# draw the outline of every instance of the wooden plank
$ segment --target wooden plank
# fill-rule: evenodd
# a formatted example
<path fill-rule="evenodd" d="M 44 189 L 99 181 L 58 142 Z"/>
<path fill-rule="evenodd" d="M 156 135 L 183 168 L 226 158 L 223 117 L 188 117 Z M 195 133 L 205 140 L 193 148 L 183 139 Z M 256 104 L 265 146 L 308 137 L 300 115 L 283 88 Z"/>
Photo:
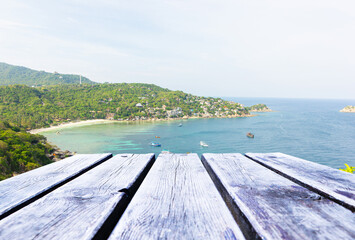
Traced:
<path fill-rule="evenodd" d="M 298 183 L 324 196 L 333 200 L 354 212 L 355 210 L 355 174 L 348 173 L 322 165 L 295 157 L 281 153 L 247 153 L 246 155 L 257 162 Z"/>
<path fill-rule="evenodd" d="M 244 237 L 203 166 L 197 154 L 160 154 L 157 160 L 121 218 L 109 239 L 244 239 Z"/>
<path fill-rule="evenodd" d="M 112 154 L 107 153 L 103 154 L 78 154 L 60 161 L 53 163 L 13 177 L 0 182 L 0 219 L 5 217 L 32 202 L 51 191 L 87 171 L 111 157 L 112 157 Z"/>
<path fill-rule="evenodd" d="M 352 212 L 328 199 L 321 196 L 291 181 L 247 158 L 240 154 L 203 154 L 202 159 L 204 164 L 229 207 L 235 218 L 240 225 L 244 233 L 249 232 L 253 233 L 252 228 L 261 239 L 355 239 L 355 216 Z M 259 237 L 250 234 L 248 239 L 254 239 Z"/>
<path fill-rule="evenodd" d="M 117 155 L 70 182 L 4 219 L 0 223 L 0 239 L 104 239 L 108 237 L 104 234 L 109 234 L 117 222 L 118 219 L 127 205 L 130 197 L 136 190 L 153 163 L 154 161 L 154 154 L 144 154 L 138 155 L 129 154 L 125 155 Z"/>

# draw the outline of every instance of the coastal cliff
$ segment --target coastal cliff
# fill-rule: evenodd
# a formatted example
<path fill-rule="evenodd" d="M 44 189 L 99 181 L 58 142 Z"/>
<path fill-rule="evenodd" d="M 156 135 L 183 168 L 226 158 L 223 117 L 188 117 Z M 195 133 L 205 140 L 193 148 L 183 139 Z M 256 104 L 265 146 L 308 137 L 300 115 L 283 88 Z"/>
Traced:
<path fill-rule="evenodd" d="M 354 106 L 348 105 L 350 106 L 347 106 L 340 110 L 340 112 L 342 112 L 355 113 L 355 106 Z"/>

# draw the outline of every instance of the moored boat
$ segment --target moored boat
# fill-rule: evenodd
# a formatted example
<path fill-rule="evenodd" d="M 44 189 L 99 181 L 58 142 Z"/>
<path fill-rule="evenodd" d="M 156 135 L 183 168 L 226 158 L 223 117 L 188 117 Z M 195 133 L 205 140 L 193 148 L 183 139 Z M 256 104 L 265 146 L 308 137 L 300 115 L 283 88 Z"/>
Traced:
<path fill-rule="evenodd" d="M 208 144 L 202 141 L 200 141 L 200 146 L 204 147 L 208 147 Z"/>
<path fill-rule="evenodd" d="M 250 138 L 254 138 L 254 134 L 253 134 L 250 132 L 249 132 L 245 135 Z"/>
<path fill-rule="evenodd" d="M 159 143 L 153 142 L 152 141 L 150 145 L 154 147 L 161 147 L 161 144 Z"/>

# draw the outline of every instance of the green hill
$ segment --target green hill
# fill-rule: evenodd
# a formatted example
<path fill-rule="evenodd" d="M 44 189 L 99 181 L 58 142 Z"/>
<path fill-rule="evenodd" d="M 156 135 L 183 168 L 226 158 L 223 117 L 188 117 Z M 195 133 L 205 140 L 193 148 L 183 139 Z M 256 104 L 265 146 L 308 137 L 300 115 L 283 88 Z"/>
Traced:
<path fill-rule="evenodd" d="M 125 83 L 118 83 L 116 84 L 97 84 L 93 85 L 83 84 L 74 84 L 39 87 L 35 88 L 22 85 L 0 86 L 0 120 L 7 121 L 17 126 L 29 129 L 44 127 L 68 121 L 95 119 L 140 120 L 158 118 L 199 117 L 230 117 L 245 116 L 249 114 L 248 110 L 240 104 L 235 102 L 225 101 L 219 98 L 209 98 L 196 96 L 179 91 L 173 91 L 159 87 L 153 84 Z"/>
<path fill-rule="evenodd" d="M 70 84 L 79 83 L 80 76 L 71 74 L 50 73 L 43 71 L 38 71 L 27 68 L 26 67 L 16 66 L 4 63 L 0 63 L 0 85 L 4 85 L 23 84 L 29 86 L 40 86 L 49 85 Z M 82 76 L 82 83 L 91 84 L 96 84 L 96 83 Z"/>

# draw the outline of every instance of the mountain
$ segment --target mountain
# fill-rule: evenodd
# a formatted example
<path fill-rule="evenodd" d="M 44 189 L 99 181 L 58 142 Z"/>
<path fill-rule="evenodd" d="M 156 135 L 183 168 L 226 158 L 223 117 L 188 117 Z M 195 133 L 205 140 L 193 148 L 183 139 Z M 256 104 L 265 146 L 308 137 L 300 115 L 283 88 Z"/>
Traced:
<path fill-rule="evenodd" d="M 41 71 L 34 70 L 24 67 L 11 65 L 6 63 L 0 63 L 0 85 L 6 85 L 23 84 L 29 86 L 41 86 L 50 85 L 71 84 L 75 84 L 79 83 L 80 79 L 80 75 L 68 74 L 61 74 L 56 72 L 52 73 Z M 85 77 L 81 78 L 82 83 L 91 84 L 97 84 L 94 82 Z"/>

